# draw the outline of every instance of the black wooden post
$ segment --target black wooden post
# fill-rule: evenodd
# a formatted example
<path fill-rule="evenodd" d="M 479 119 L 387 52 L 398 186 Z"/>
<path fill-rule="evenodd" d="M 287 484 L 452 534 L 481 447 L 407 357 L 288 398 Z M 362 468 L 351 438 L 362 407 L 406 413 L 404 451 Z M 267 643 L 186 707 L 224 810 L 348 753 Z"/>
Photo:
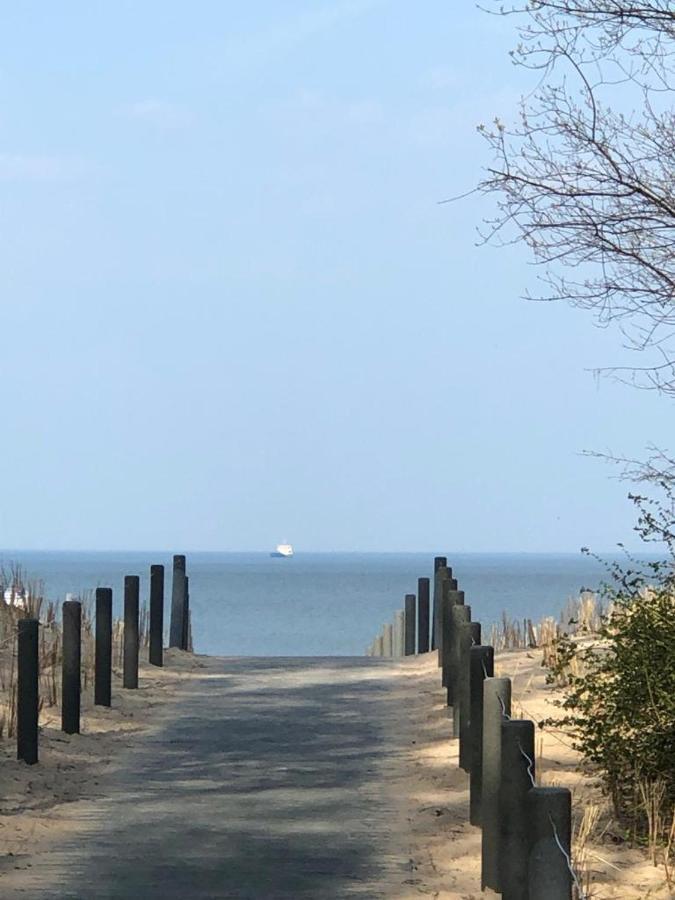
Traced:
<path fill-rule="evenodd" d="M 18 673 L 17 696 L 17 758 L 30 765 L 38 763 L 38 708 L 39 704 L 38 689 L 39 674 L 38 645 L 38 634 L 39 622 L 35 619 L 23 619 L 18 621 Z"/>
<path fill-rule="evenodd" d="M 185 579 L 184 595 L 183 618 L 183 636 L 182 649 L 188 652 L 189 648 L 190 615 L 189 602 L 189 578 L 186 574 Z"/>
<path fill-rule="evenodd" d="M 462 626 L 460 638 L 459 675 L 460 713 L 459 736 L 460 743 L 459 752 L 459 766 L 469 774 L 472 761 L 471 752 L 471 742 L 470 719 L 471 715 L 470 670 L 471 647 L 481 644 L 481 625 L 477 622 L 471 622 Z"/>
<path fill-rule="evenodd" d="M 444 613 L 446 593 L 448 584 L 452 579 L 452 570 L 446 566 L 438 569 L 435 574 L 434 596 L 435 622 L 436 648 L 438 651 L 438 667 L 442 665 Z"/>
<path fill-rule="evenodd" d="M 447 705 L 453 707 L 453 737 L 459 738 L 460 707 L 459 698 L 459 679 L 461 647 L 460 640 L 462 625 L 470 623 L 471 615 L 471 607 L 461 604 L 457 604 L 451 609 L 452 625 L 452 643 L 449 654 L 447 682 Z"/>
<path fill-rule="evenodd" d="M 502 722 L 501 776 L 500 795 L 500 837 L 499 870 L 503 900 L 529 900 L 528 880 L 529 830 L 528 821 L 527 794 L 534 785 L 534 723 L 528 720 L 512 720 Z"/>
<path fill-rule="evenodd" d="M 453 653 L 454 637 L 454 623 L 453 610 L 455 606 L 464 605 L 465 596 L 463 591 L 459 591 L 452 585 L 456 585 L 456 580 L 445 581 L 443 586 L 442 613 L 441 622 L 443 635 L 439 652 L 441 657 L 442 667 L 442 685 L 450 691 L 448 696 L 451 697 L 452 687 L 450 683 L 451 679 L 451 658 Z"/>
<path fill-rule="evenodd" d="M 499 893 L 501 889 L 499 877 L 499 835 L 500 831 L 499 794 L 501 775 L 501 723 L 510 717 L 511 709 L 511 682 L 509 678 L 498 678 L 490 677 L 483 682 L 483 758 L 481 816 L 482 837 L 481 860 L 481 889 L 488 887 Z"/>
<path fill-rule="evenodd" d="M 569 858 L 571 851 L 571 795 L 568 789 L 556 787 L 537 787 L 530 790 L 527 797 L 527 811 L 530 833 L 530 844 L 528 866 L 529 897 L 533 900 L 540 897 L 549 900 L 572 900 L 572 879 L 565 855 Z"/>
<path fill-rule="evenodd" d="M 416 644 L 416 598 L 414 594 L 406 594 L 405 598 L 404 636 L 405 655 L 414 655 Z"/>
<path fill-rule="evenodd" d="M 62 731 L 68 734 L 80 733 L 81 682 L 81 605 L 79 601 L 68 600 L 63 603 L 63 641 L 62 664 Z"/>
<path fill-rule="evenodd" d="M 182 649 L 184 634 L 185 579 L 186 560 L 184 555 L 174 555 L 173 562 L 172 597 L 169 642 L 169 646 Z"/>
<path fill-rule="evenodd" d="M 150 572 L 150 610 L 149 663 L 155 666 L 163 667 L 163 641 L 164 619 L 164 565 L 152 565 Z"/>
<path fill-rule="evenodd" d="M 430 609 L 429 605 L 430 595 L 430 583 L 427 577 L 418 578 L 418 653 L 426 653 L 429 649 L 429 619 Z"/>
<path fill-rule="evenodd" d="M 482 775 L 483 753 L 483 681 L 494 676 L 494 648 L 490 646 L 472 646 L 470 653 L 470 798 L 470 823 L 477 826 L 482 825 Z"/>
<path fill-rule="evenodd" d="M 138 575 L 127 575 L 124 580 L 124 636 L 123 673 L 123 687 L 127 689 L 138 689 L 139 641 L 139 600 L 140 580 Z"/>
<path fill-rule="evenodd" d="M 98 705 L 111 706 L 112 635 L 112 588 L 97 588 L 95 597 L 96 611 L 95 636 L 95 678 L 94 703 Z"/>
<path fill-rule="evenodd" d="M 437 617 L 437 591 L 436 574 L 440 568 L 447 566 L 447 558 L 442 556 L 434 557 L 434 575 L 433 600 L 431 626 L 431 650 L 437 649 L 437 627 L 436 623 Z"/>

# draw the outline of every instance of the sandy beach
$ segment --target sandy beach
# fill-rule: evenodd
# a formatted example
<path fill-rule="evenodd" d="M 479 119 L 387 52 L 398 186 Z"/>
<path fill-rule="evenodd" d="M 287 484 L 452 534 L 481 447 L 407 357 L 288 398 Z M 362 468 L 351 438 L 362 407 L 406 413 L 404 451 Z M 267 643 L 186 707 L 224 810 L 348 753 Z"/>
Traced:
<path fill-rule="evenodd" d="M 273 676 L 251 669 L 267 688 L 295 692 L 342 679 L 341 689 L 348 700 L 351 687 L 373 679 L 382 693 L 384 754 L 374 763 L 366 792 L 379 791 L 388 798 L 392 847 L 397 855 L 394 880 L 372 885 L 373 896 L 410 898 L 422 895 L 457 900 L 491 895 L 480 891 L 480 831 L 468 824 L 467 776 L 457 767 L 457 741 L 452 741 L 435 654 L 401 660 L 367 660 L 345 675 L 327 659 L 318 667 L 277 668 Z M 216 672 L 227 671 L 228 662 L 171 651 L 163 670 L 143 666 L 139 691 L 114 690 L 113 709 L 93 709 L 89 700 L 84 704 L 83 735 L 71 737 L 61 734 L 56 710 L 42 714 L 41 763 L 31 768 L 15 761 L 13 741 L 2 741 L 0 829 L 0 892 L 5 896 L 29 896 L 41 861 L 56 856 L 63 841 L 77 842 L 84 823 L 114 783 L 124 779 L 120 761 L 142 736 L 151 736 L 160 719 L 165 721 L 192 681 L 224 677 Z M 593 898 L 668 898 L 662 870 L 653 867 L 642 852 L 620 843 L 596 779 L 580 770 L 578 758 L 563 735 L 541 729 L 537 734 L 537 777 L 540 784 L 570 786 L 577 825 L 586 808 L 599 806 L 599 824 L 585 850 L 585 867 L 590 873 Z M 495 673 L 513 678 L 513 713 L 539 721 L 552 713 L 555 691 L 546 684 L 539 651 L 517 651 L 498 654 Z"/>

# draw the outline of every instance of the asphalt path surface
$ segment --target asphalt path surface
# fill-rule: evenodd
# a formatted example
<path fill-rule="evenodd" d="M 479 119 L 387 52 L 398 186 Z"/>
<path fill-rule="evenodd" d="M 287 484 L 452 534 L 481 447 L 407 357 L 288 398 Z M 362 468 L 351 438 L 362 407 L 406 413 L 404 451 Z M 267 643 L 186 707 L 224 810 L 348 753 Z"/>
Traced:
<path fill-rule="evenodd" d="M 187 680 L 150 731 L 137 736 L 102 784 L 104 798 L 74 804 L 75 827 L 36 859 L 21 886 L 2 896 L 47 899 L 156 900 L 223 898 L 262 900 L 403 897 L 409 865 L 399 783 L 388 775 L 397 753 L 395 662 L 366 658 L 210 659 L 198 676 Z"/>

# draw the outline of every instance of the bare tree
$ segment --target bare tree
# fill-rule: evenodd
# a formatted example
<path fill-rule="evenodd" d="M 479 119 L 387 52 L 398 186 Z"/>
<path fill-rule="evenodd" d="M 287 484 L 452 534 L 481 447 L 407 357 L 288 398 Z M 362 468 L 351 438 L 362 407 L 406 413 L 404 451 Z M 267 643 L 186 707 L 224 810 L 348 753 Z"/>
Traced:
<path fill-rule="evenodd" d="M 516 16 L 521 43 L 513 53 L 515 63 L 535 71 L 539 85 L 522 102 L 515 128 L 497 121 L 481 130 L 494 151 L 494 160 L 478 190 L 496 196 L 498 212 L 483 234 L 484 240 L 525 241 L 543 270 L 541 299 L 562 299 L 593 311 L 599 324 L 618 323 L 628 347 L 642 352 L 641 365 L 611 371 L 641 387 L 655 387 L 675 396 L 675 41 L 675 5 L 672 0 L 645 0 L 633 3 L 616 0 L 532 0 L 524 5 L 499 10 L 499 14 Z"/>

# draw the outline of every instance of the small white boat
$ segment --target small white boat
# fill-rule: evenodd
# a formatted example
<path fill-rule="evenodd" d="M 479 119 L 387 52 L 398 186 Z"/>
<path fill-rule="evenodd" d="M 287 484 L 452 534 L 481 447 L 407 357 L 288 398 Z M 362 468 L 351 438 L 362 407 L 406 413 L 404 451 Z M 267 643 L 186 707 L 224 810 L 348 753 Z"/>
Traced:
<path fill-rule="evenodd" d="M 26 592 L 24 588 L 14 585 L 13 585 L 4 590 L 3 599 L 6 605 L 22 609 L 26 609 Z"/>
<path fill-rule="evenodd" d="M 293 557 L 294 553 L 292 545 L 287 543 L 277 544 L 276 550 L 270 553 L 270 557 L 283 558 L 289 558 Z"/>

